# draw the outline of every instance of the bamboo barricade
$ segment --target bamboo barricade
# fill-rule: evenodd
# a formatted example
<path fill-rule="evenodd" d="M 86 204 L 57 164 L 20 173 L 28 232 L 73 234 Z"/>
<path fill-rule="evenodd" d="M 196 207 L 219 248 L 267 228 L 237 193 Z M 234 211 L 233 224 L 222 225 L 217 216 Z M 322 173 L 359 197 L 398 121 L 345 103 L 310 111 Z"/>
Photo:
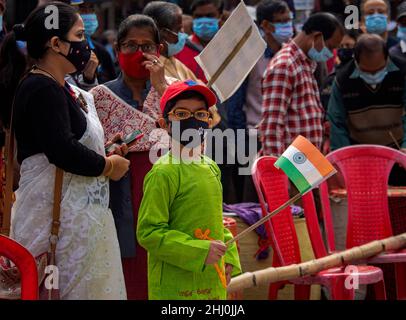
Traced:
<path fill-rule="evenodd" d="M 372 242 L 321 258 L 298 264 L 276 268 L 269 268 L 252 272 L 245 273 L 232 279 L 227 289 L 229 293 L 244 289 L 266 284 L 295 279 L 301 277 L 313 275 L 323 270 L 349 264 L 351 262 L 358 261 L 372 257 L 386 251 L 395 251 L 406 247 L 406 232 L 399 235 L 385 239 Z"/>

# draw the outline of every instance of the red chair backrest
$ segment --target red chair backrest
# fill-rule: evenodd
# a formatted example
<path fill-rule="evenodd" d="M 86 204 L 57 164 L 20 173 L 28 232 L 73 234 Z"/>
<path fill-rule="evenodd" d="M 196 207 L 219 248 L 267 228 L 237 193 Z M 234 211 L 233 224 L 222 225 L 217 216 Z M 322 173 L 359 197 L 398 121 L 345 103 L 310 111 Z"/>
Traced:
<path fill-rule="evenodd" d="M 289 182 L 287 177 L 282 170 L 279 170 L 273 166 L 278 158 L 266 156 L 257 159 L 253 166 L 252 174 L 254 183 L 258 194 L 263 214 L 264 215 L 276 209 L 289 200 L 289 191 L 288 193 Z M 276 254 L 280 265 L 287 265 L 301 262 L 301 256 L 294 222 L 290 208 L 287 208 L 270 219 L 270 223 L 266 224 L 266 228 Z M 326 255 L 326 250 L 323 243 L 317 220 L 317 215 L 312 194 L 311 192 L 302 197 L 303 207 L 305 211 L 307 225 L 314 252 L 316 257 L 322 257 Z"/>
<path fill-rule="evenodd" d="M 13 262 L 19 270 L 21 275 L 21 296 L 22 300 L 38 300 L 38 278 L 36 261 L 30 252 L 25 248 L 17 242 L 5 236 L 0 235 L 0 255 L 5 257 Z"/>
<path fill-rule="evenodd" d="M 388 181 L 391 169 L 396 162 L 401 164 L 406 167 L 406 155 L 399 151 L 387 147 L 372 145 L 359 145 L 340 149 L 331 153 L 327 156 L 328 160 L 339 170 L 344 179 L 347 191 L 348 207 L 348 218 L 346 248 L 349 248 L 392 236 L 392 230 L 389 213 L 387 192 L 388 190 Z M 328 188 L 325 182 L 321 187 L 321 193 L 323 205 L 323 211 L 329 247 L 331 251 L 335 251 L 331 211 L 328 199 Z"/>

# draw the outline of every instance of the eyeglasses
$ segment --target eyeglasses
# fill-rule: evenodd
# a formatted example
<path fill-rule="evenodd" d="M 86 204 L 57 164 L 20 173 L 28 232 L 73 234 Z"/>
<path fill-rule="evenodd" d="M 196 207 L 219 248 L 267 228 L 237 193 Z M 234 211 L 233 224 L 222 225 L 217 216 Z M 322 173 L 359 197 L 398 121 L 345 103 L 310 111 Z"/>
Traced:
<path fill-rule="evenodd" d="M 192 117 L 193 117 L 198 120 L 202 121 L 207 122 L 211 119 L 211 115 L 209 111 L 203 110 L 199 110 L 195 112 L 191 112 L 190 110 L 184 109 L 179 108 L 168 113 L 168 115 L 172 116 L 177 120 L 186 120 Z"/>
<path fill-rule="evenodd" d="M 128 53 L 132 53 L 137 52 L 140 48 L 142 52 L 147 53 L 156 53 L 157 51 L 157 45 L 153 44 L 142 44 L 140 45 L 132 41 L 128 41 L 130 42 L 125 42 L 120 45 L 122 51 Z"/>

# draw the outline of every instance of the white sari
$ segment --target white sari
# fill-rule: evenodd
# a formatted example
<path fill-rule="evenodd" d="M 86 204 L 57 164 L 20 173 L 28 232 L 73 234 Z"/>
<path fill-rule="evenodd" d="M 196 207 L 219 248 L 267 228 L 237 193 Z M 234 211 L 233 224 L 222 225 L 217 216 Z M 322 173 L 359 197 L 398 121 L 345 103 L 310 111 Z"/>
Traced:
<path fill-rule="evenodd" d="M 107 177 L 85 177 L 65 172 L 63 185 L 61 207 L 61 224 L 56 254 L 57 265 L 59 272 L 59 284 L 61 299 L 126 299 L 126 292 L 123 275 L 118 240 L 112 214 L 108 207 L 109 201 L 109 186 Z M 21 176 L 12 213 L 11 237 L 23 245 L 35 256 L 47 251 L 49 246 L 49 238 L 51 227 L 54 190 L 55 166 L 49 162 L 45 154 L 37 154 L 24 160 L 21 166 Z M 103 128 L 99 122 L 92 95 L 72 86 L 77 95 L 80 91 L 88 104 L 89 112 L 85 114 L 87 121 L 87 129 L 79 142 L 100 154 L 105 156 Z"/>

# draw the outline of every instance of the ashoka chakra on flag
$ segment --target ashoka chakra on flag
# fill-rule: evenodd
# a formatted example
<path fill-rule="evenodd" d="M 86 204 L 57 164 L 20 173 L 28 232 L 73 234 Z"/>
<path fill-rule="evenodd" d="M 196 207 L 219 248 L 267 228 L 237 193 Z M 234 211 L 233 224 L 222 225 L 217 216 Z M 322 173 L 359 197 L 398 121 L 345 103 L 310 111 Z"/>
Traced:
<path fill-rule="evenodd" d="M 298 136 L 294 141 L 276 162 L 274 167 L 281 168 L 298 189 L 301 194 L 303 194 L 315 187 L 337 172 L 331 164 L 315 146 L 302 136 Z"/>

